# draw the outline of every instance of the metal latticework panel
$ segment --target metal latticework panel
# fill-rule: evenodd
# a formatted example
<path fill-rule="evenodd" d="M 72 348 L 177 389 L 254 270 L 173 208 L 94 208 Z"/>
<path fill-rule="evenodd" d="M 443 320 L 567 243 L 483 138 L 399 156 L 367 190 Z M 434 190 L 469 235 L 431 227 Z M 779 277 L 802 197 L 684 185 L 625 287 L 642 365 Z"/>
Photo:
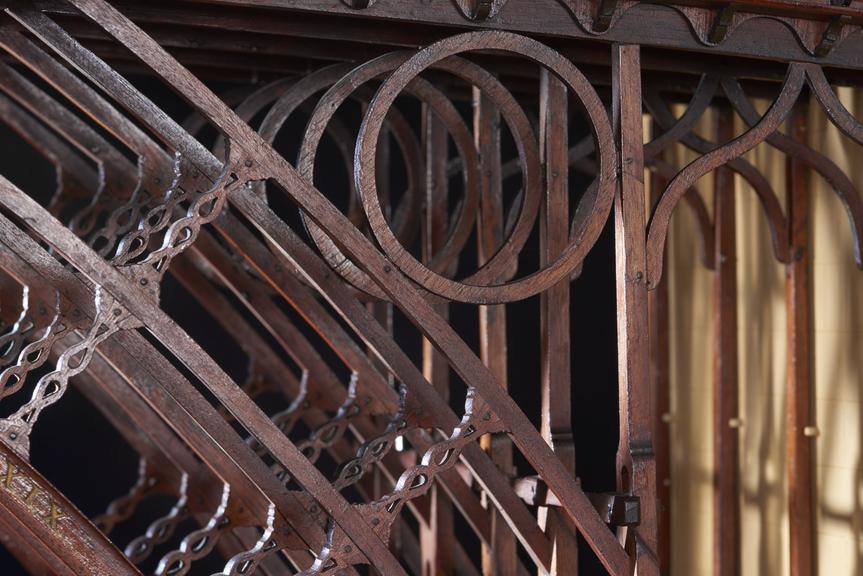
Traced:
<path fill-rule="evenodd" d="M 806 203 L 801 189 L 808 170 L 827 179 L 846 208 L 856 244 L 863 204 L 846 173 L 783 126 L 802 127 L 805 106 L 819 107 L 848 138 L 863 144 L 863 127 L 841 104 L 818 61 L 846 67 L 842 81 L 857 81 L 841 42 L 859 27 L 856 3 L 828 10 L 777 2 L 769 16 L 793 29 L 797 44 L 778 43 L 772 62 L 732 39 L 740 26 L 763 15 L 758 1 L 731 8 L 675 7 L 686 18 L 673 34 L 631 32 L 627 14 L 643 8 L 637 2 L 471 1 L 392 7 L 386 2 L 215 2 L 167 7 L 97 0 L 6 2 L 0 34 L 0 118 L 56 170 L 56 188 L 46 194 L 28 182 L 0 179 L 0 341 L 0 534 L 32 573 L 179 575 L 215 560 L 226 574 L 576 574 L 594 558 L 608 574 L 661 574 L 669 571 L 667 321 L 670 304 L 663 282 L 663 255 L 672 214 L 682 199 L 698 223 L 704 265 L 716 272 L 716 465 L 716 573 L 739 572 L 734 231 L 733 175 L 750 183 L 769 222 L 776 259 L 788 265 L 791 336 L 807 334 Z M 70 386 L 86 397 L 140 460 L 138 479 L 100 515 L 89 519 L 31 463 L 31 437 L 48 411 L 61 411 Z M 571 291 L 606 227 L 613 227 L 616 331 L 617 382 L 590 382 L 590 368 L 573 362 L 573 333 L 592 330 L 572 322 Z M 619 412 L 614 491 L 587 493 L 576 475 L 573 402 L 579 386 L 615 389 Z M 811 449 L 801 430 L 811 422 L 805 357 L 810 344 L 798 338 L 791 360 L 789 474 L 796 575 L 812 570 Z M 762 142 L 783 152 L 790 162 L 787 199 L 743 156 Z M 536 30 L 544 9 L 568 13 L 573 34 Z M 520 306 L 533 306 L 538 332 L 507 320 Z M 539 370 L 526 380 L 516 366 L 532 342 Z M 711 211 L 693 187 L 712 174 L 715 203 Z M 161 298 L 165 289 L 183 291 L 190 308 L 173 309 Z M 693 162 L 677 167 L 666 153 L 677 145 L 693 151 Z M 115 535 L 135 517 L 147 525 L 132 539 Z M 694 129 L 707 116 L 714 119 L 711 138 Z M 684 48 L 703 68 L 663 50 Z M 772 100 L 762 114 L 751 95 Z"/>

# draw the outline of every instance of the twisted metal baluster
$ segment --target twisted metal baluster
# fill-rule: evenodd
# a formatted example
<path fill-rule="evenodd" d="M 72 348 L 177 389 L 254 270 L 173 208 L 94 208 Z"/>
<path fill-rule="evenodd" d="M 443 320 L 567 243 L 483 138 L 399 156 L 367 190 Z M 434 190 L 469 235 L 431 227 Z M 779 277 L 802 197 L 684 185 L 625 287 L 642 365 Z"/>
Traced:
<path fill-rule="evenodd" d="M 69 202 L 68 193 L 64 186 L 65 176 L 64 169 L 58 162 L 55 166 L 55 190 L 48 202 L 46 210 L 58 219 L 61 219 L 61 215 Z"/>
<path fill-rule="evenodd" d="M 29 287 L 23 285 L 22 294 L 22 308 L 18 318 L 7 331 L 0 336 L 0 364 L 5 365 L 9 363 L 18 353 L 26 336 L 32 330 L 34 323 L 29 315 Z"/>
<path fill-rule="evenodd" d="M 165 193 L 161 202 L 152 208 L 139 220 L 137 229 L 128 233 L 121 239 L 114 256 L 111 261 L 114 265 L 119 266 L 128 264 L 146 250 L 150 237 L 165 228 L 169 223 L 175 209 L 186 196 L 184 191 L 179 188 L 182 177 L 181 163 L 182 157 L 178 151 L 174 157 L 172 165 L 173 179 Z"/>
<path fill-rule="evenodd" d="M 270 555 L 279 551 L 280 547 L 277 542 L 273 539 L 274 530 L 275 507 L 271 504 L 268 509 L 267 526 L 253 548 L 240 553 L 231 558 L 222 571 L 212 576 L 246 576 L 252 574 L 263 560 Z"/>
<path fill-rule="evenodd" d="M 0 373 L 0 399 L 10 396 L 19 390 L 23 386 L 27 373 L 41 366 L 48 358 L 50 350 L 56 341 L 66 333 L 66 327 L 60 320 L 60 293 L 55 290 L 55 298 L 54 315 L 51 321 L 44 331 L 41 337 L 25 346 L 21 351 L 15 364 L 8 367 Z"/>
<path fill-rule="evenodd" d="M 310 403 L 308 400 L 308 370 L 304 369 L 299 384 L 299 392 L 297 396 L 286 409 L 273 415 L 271 419 L 276 426 L 287 436 L 291 432 L 304 411 L 310 407 Z M 265 447 L 253 436 L 250 435 L 245 441 L 259 456 L 263 456 L 267 451 Z"/>
<path fill-rule="evenodd" d="M 226 138 L 226 156 L 222 171 L 211 187 L 196 198 L 189 207 L 185 216 L 171 223 L 164 236 L 161 247 L 149 253 L 139 262 L 127 269 L 132 277 L 138 279 L 141 286 L 148 287 L 153 295 L 158 296 L 158 286 L 171 260 L 194 242 L 202 226 L 211 222 L 221 213 L 228 196 L 231 192 L 246 183 L 235 173 L 241 170 L 232 164 L 230 140 Z M 121 240 L 121 249 L 126 254 L 142 254 L 148 237 L 134 236 L 137 240 Z M 154 208 L 153 219 L 158 216 L 160 225 L 168 220 L 172 214 L 164 207 L 164 212 L 160 212 L 161 206 Z M 123 256 L 115 261 L 114 265 L 128 265 L 132 257 Z"/>
<path fill-rule="evenodd" d="M 407 423 L 402 414 L 398 413 L 392 419 L 382 434 L 363 443 L 356 453 L 356 457 L 344 463 L 340 468 L 337 476 L 333 483 L 334 488 L 339 491 L 359 481 L 372 466 L 380 462 L 391 450 L 395 443 L 396 439 L 404 434 L 407 427 Z"/>
<path fill-rule="evenodd" d="M 178 549 L 165 554 L 160 561 L 155 572 L 156 576 L 181 576 L 187 574 L 193 562 L 207 556 L 213 549 L 222 536 L 231 526 L 231 522 L 227 514 L 230 498 L 230 485 L 224 484 L 220 504 L 205 526 L 188 534 L 182 541 Z"/>
<path fill-rule="evenodd" d="M 359 375 L 353 371 L 348 388 L 348 396 L 334 417 L 320 426 L 305 440 L 295 445 L 311 463 L 316 462 L 323 450 L 331 446 L 343 436 L 351 420 L 357 417 L 362 412 L 361 408 L 356 402 L 356 389 Z M 277 478 L 286 483 L 291 480 L 287 470 L 280 464 L 276 463 L 271 467 Z"/>
<path fill-rule="evenodd" d="M 137 180 L 135 189 L 127 202 L 119 206 L 109 214 L 105 225 L 91 235 L 88 245 L 105 258 L 115 246 L 118 237 L 128 232 L 139 219 L 141 212 L 153 198 L 143 190 L 144 172 L 144 157 L 139 157 L 137 167 Z M 179 160 L 174 161 L 174 171 L 175 177 L 166 195 L 170 193 L 177 181 Z M 125 223 L 120 223 L 123 218 Z"/>
<path fill-rule="evenodd" d="M 388 542 L 392 524 L 406 502 L 425 494 L 436 476 L 454 466 L 464 448 L 484 435 L 504 431 L 502 423 L 473 388 L 469 388 L 466 400 L 466 411 L 459 425 L 447 439 L 432 446 L 426 451 L 420 463 L 405 470 L 391 493 L 371 503 L 355 506 L 371 524 L 376 535 L 384 542 Z M 351 541 L 339 526 L 332 522 L 326 547 L 321 550 L 312 566 L 299 574 L 309 576 L 367 561 L 360 551 L 355 549 Z"/>
<path fill-rule="evenodd" d="M 29 435 L 42 410 L 55 403 L 62 397 L 68 386 L 68 380 L 82 371 L 88 366 L 98 344 L 120 330 L 137 327 L 141 323 L 135 318 L 111 296 L 105 293 L 101 286 L 97 286 L 95 293 L 96 316 L 90 330 L 82 340 L 66 349 L 57 360 L 55 370 L 39 379 L 30 400 L 9 417 L 0 420 L 0 438 L 24 458 L 29 458 Z"/>
<path fill-rule="evenodd" d="M 188 475 L 184 472 L 181 479 L 178 500 L 167 514 L 159 518 L 149 525 L 144 535 L 134 539 L 126 546 L 124 553 L 135 565 L 139 564 L 149 557 L 155 547 L 167 541 L 173 534 L 178 524 L 190 515 L 187 507 L 188 497 Z"/>
<path fill-rule="evenodd" d="M 101 162 L 97 164 L 98 182 L 98 186 L 96 191 L 93 195 L 89 204 L 72 216 L 68 225 L 68 228 L 77 235 L 83 237 L 90 233 L 95 225 L 97 215 L 96 208 L 100 205 L 106 184 L 106 178 L 104 166 Z"/>
<path fill-rule="evenodd" d="M 108 506 L 106 512 L 96 517 L 91 521 L 106 535 L 110 535 L 116 525 L 128 520 L 134 513 L 139 503 L 154 493 L 159 481 L 155 471 L 151 469 L 146 459 L 142 457 L 139 461 L 138 476 L 135 483 L 127 493 L 111 501 Z"/>

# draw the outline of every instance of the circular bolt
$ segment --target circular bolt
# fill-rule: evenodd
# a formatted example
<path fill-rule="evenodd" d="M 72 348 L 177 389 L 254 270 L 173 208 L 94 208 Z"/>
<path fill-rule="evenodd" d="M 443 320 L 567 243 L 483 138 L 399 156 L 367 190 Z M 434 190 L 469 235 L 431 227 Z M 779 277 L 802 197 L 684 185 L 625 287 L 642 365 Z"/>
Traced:
<path fill-rule="evenodd" d="M 348 545 L 346 545 L 343 547 L 343 551 L 346 553 L 351 553 L 352 551 L 352 546 Z"/>
<path fill-rule="evenodd" d="M 387 273 L 391 272 L 392 269 L 391 266 L 387 265 L 386 264 L 383 268 L 384 272 Z"/>
<path fill-rule="evenodd" d="M 378 517 L 374 517 L 371 521 L 373 525 L 377 526 L 378 525 L 380 524 L 380 520 Z"/>
<path fill-rule="evenodd" d="M 141 286 L 145 286 L 148 284 L 148 280 L 146 278 L 142 278 L 138 281 Z"/>
<path fill-rule="evenodd" d="M 252 160 L 248 159 L 246 161 L 245 159 L 244 165 L 247 167 L 251 167 L 253 164 Z"/>
<path fill-rule="evenodd" d="M 16 440 L 18 436 L 19 435 L 15 432 L 10 432 L 9 437 L 12 440 Z"/>
<path fill-rule="evenodd" d="M 115 309 L 113 311 L 114 316 L 119 316 L 123 313 L 122 312 L 119 308 Z"/>

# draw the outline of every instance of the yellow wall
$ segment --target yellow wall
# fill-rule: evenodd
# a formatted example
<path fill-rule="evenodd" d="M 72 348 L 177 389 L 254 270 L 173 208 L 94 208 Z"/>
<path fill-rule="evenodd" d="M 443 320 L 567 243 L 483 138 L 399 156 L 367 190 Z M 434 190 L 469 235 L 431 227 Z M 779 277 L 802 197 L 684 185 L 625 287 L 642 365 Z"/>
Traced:
<path fill-rule="evenodd" d="M 863 492 L 861 450 L 863 443 L 863 407 L 861 403 L 861 384 L 863 380 L 863 273 L 852 265 L 851 237 L 843 208 L 823 182 L 815 182 L 815 197 L 813 202 L 815 331 L 814 377 L 818 425 L 822 434 L 817 441 L 818 521 L 819 566 L 821 575 L 863 574 Z M 842 138 L 832 126 L 828 126 L 820 113 L 813 115 L 813 129 L 809 135 L 811 144 L 822 150 L 846 171 L 858 189 L 863 189 L 863 150 Z M 863 113 L 863 99 L 854 99 L 851 90 L 840 90 L 840 96 L 845 104 L 859 119 Z"/>
<path fill-rule="evenodd" d="M 669 286 L 670 318 L 671 440 L 671 515 L 672 567 L 676 575 L 708 576 L 711 572 L 713 511 L 712 506 L 712 470 L 713 452 L 711 431 L 712 413 L 712 305 L 711 301 L 712 275 L 702 264 L 696 239 L 698 234 L 694 218 L 682 202 L 673 217 L 670 230 L 666 271 Z M 675 165 L 682 166 L 695 155 L 679 149 Z M 704 179 L 697 185 L 710 210 L 709 194 L 704 193 L 711 184 Z"/>
<path fill-rule="evenodd" d="M 863 575 L 863 483 L 860 476 L 863 435 L 860 387 L 863 365 L 863 274 L 854 267 L 851 240 L 844 209 L 824 182 L 814 175 L 812 181 L 813 370 L 817 423 L 822 435 L 815 440 L 817 455 L 817 540 L 820 576 Z M 785 402 L 786 320 L 784 297 L 784 267 L 775 262 L 763 212 L 752 190 L 737 177 L 738 307 L 740 407 L 744 425 L 741 431 L 741 501 L 743 574 L 783 575 L 788 573 L 787 483 L 785 477 Z M 668 275 L 671 302 L 672 462 L 672 547 L 674 575 L 711 575 L 713 547 L 712 346 L 712 273 L 702 266 L 697 249 L 694 219 L 683 204 L 674 216 L 669 243 Z M 858 187 L 863 189 L 863 152 L 854 144 L 840 137 L 818 110 L 810 114 L 809 142 L 844 168 Z M 747 156 L 769 179 L 784 205 L 784 156 L 762 144 Z M 711 175 L 697 184 L 707 205 L 711 206 Z M 694 156 L 677 150 L 677 166 Z M 854 109 L 850 93 L 841 94 L 848 107 Z"/>

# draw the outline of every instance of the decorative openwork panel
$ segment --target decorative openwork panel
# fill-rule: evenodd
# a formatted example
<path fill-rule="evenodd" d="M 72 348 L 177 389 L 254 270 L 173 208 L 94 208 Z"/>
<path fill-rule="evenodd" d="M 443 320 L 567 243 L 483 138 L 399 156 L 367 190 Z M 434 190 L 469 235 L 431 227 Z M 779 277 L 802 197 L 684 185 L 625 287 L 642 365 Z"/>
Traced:
<path fill-rule="evenodd" d="M 56 187 L 47 194 L 28 183 L 0 179 L 0 341 L 0 529 L 23 564 L 35 573 L 180 575 L 222 565 L 220 574 L 576 574 L 602 570 L 616 576 L 669 572 L 667 385 L 668 292 L 662 277 L 671 216 L 681 201 L 697 222 L 704 265 L 715 272 L 718 304 L 716 464 L 729 472 L 717 480 L 717 573 L 735 574 L 739 553 L 736 405 L 733 176 L 749 182 L 768 221 L 775 257 L 789 268 L 789 284 L 805 291 L 805 212 L 801 180 L 807 172 L 828 181 L 847 211 L 859 267 L 863 203 L 847 174 L 799 137 L 807 108 L 819 109 L 849 138 L 863 145 L 863 127 L 842 105 L 827 77 L 854 82 L 859 66 L 859 6 L 750 2 L 718 7 L 604 1 L 205 2 L 166 6 L 98 0 L 4 1 L 0 39 L 0 118 L 56 172 Z M 71 387 L 87 399 L 136 455 L 138 477 L 91 519 L 38 471 L 34 429 L 73 437 L 76 431 L 51 428 L 44 415 L 61 412 Z M 592 382 L 570 356 L 574 332 L 591 329 L 570 321 L 571 289 L 590 264 L 615 268 L 618 381 Z M 614 491 L 588 492 L 576 474 L 573 395 L 594 385 L 617 390 L 619 430 Z M 789 439 L 795 575 L 812 573 L 810 446 L 800 434 Z M 788 157 L 787 198 L 745 155 L 757 146 L 772 146 Z M 537 343 L 539 370 L 525 381 L 515 368 L 523 341 Z M 506 320 L 521 306 L 533 306 L 540 330 L 525 337 Z M 789 37 L 768 48 L 744 42 L 766 21 L 771 35 L 779 21 Z M 800 430 L 812 421 L 807 396 L 788 397 Z M 186 294 L 190 310 L 172 310 L 165 292 Z M 598 254 L 604 229 L 613 231 L 614 254 Z M 684 146 L 695 160 L 677 166 L 669 152 Z M 806 296 L 790 291 L 789 307 L 804 315 Z M 713 182 L 712 208 L 695 188 Z M 192 337 L 204 325 L 222 336 Z M 130 525 L 146 526 L 130 539 L 123 530 Z"/>

